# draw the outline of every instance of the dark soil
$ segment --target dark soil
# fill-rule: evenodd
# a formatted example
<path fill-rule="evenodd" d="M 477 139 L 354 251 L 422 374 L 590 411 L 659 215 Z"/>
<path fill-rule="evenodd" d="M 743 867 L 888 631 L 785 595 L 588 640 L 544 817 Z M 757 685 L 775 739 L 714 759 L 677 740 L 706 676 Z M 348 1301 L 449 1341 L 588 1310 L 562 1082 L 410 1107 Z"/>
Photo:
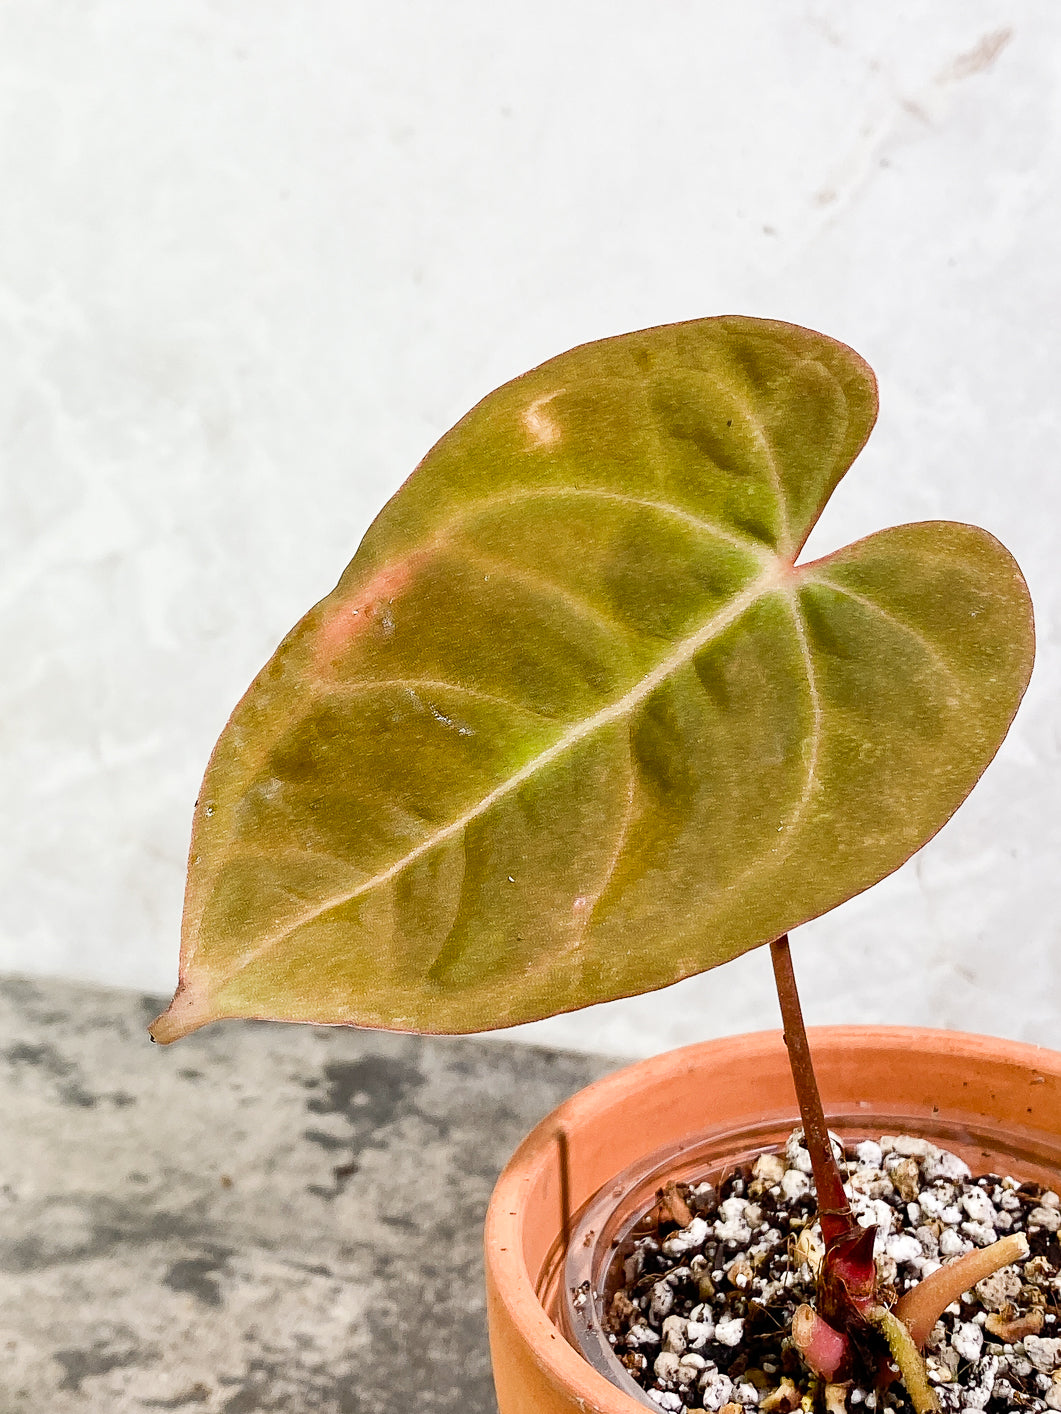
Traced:
<path fill-rule="evenodd" d="M 617 1355 L 661 1410 L 760 1411 L 764 1414 L 822 1406 L 826 1392 L 807 1373 L 787 1335 L 796 1306 L 814 1299 L 814 1267 L 821 1245 L 808 1157 L 797 1131 L 782 1154 L 762 1156 L 752 1170 L 732 1174 L 719 1184 L 679 1185 L 674 1198 L 665 1194 L 619 1257 L 622 1267 L 609 1291 L 606 1324 Z M 996 1273 L 949 1307 L 929 1339 L 925 1354 L 930 1379 L 946 1414 L 999 1414 L 1012 1410 L 1061 1410 L 1061 1243 L 1061 1204 L 1056 1193 L 993 1174 L 973 1179 L 961 1159 L 919 1139 L 899 1137 L 858 1145 L 846 1156 L 852 1205 L 861 1225 L 878 1224 L 877 1263 L 884 1299 L 889 1303 L 948 1259 L 1014 1231 L 1027 1234 L 1030 1259 Z M 896 1382 L 882 1392 L 855 1384 L 829 1392 L 849 1410 L 912 1410 L 906 1391 Z"/>

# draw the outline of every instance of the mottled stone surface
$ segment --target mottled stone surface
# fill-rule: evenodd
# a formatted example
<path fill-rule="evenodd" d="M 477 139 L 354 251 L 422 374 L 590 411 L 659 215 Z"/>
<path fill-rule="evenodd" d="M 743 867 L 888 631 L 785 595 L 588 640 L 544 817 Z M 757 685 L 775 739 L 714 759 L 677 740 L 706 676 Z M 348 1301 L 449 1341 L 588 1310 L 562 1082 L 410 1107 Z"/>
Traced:
<path fill-rule="evenodd" d="M 161 1003 L 129 992 L 0 978 L 0 1408 L 7 1414 L 187 1410 L 200 1414 L 305 1413 L 488 1411 L 494 1408 L 485 1331 L 480 1250 L 482 1216 L 496 1174 L 522 1135 L 559 1100 L 613 1067 L 610 1061 L 496 1042 L 243 1023 L 216 1025 L 166 1050 L 150 1046 L 144 1028 Z"/>

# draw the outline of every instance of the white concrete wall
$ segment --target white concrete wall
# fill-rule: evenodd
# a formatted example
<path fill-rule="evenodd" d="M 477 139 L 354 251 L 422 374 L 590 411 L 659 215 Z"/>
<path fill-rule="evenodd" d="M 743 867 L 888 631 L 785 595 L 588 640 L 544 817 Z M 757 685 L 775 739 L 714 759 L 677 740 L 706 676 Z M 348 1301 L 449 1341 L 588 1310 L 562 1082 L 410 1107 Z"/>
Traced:
<path fill-rule="evenodd" d="M 3 663 L 0 968 L 166 988 L 172 986 L 189 815 L 206 755 L 233 702 L 292 622 L 334 583 L 373 514 L 435 438 L 488 389 L 573 343 L 649 324 L 719 312 L 761 313 L 807 324 L 849 341 L 875 365 L 883 387 L 880 427 L 813 538 L 819 552 L 888 523 L 940 515 L 987 524 L 1016 552 L 1034 591 L 1041 633 L 1038 671 L 1014 733 L 961 815 L 898 876 L 802 932 L 794 944 L 810 1018 L 951 1025 L 1058 1043 L 1059 687 L 1059 384 L 1061 380 L 1061 7 L 1038 0 L 740 0 L 537 0 L 388 0 L 8 0 L 0 9 L 0 651 Z M 776 1021 L 763 952 L 665 993 L 541 1024 L 525 1034 L 566 1045 L 631 1053 Z"/>

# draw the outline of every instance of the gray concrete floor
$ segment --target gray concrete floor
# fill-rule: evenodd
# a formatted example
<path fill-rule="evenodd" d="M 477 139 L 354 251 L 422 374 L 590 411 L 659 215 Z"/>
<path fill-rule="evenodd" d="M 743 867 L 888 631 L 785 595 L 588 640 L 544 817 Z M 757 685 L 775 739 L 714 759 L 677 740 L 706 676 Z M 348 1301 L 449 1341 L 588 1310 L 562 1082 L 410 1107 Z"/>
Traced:
<path fill-rule="evenodd" d="M 418 1038 L 352 1030 L 241 1023 L 217 1024 L 168 1049 L 150 1046 L 144 1027 L 160 1008 L 159 998 L 53 982 L 0 979 L 0 1409 L 5 1414 L 189 1410 L 195 1414 L 435 1412 L 493 1410 L 479 1253 L 482 1218 L 494 1178 L 523 1134 L 561 1099 L 613 1067 L 617 1062 L 490 1041 Z"/>

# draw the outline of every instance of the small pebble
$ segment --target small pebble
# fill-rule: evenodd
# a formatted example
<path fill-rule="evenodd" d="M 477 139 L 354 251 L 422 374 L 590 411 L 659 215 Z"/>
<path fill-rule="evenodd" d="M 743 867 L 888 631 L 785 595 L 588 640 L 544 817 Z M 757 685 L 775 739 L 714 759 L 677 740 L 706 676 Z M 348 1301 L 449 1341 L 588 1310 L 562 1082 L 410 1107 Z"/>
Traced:
<path fill-rule="evenodd" d="M 678 1372 L 678 1384 L 683 1385 L 693 1383 L 706 1366 L 707 1362 L 702 1356 L 694 1353 L 687 1353 L 681 1357 Z"/>
<path fill-rule="evenodd" d="M 708 1223 L 701 1217 L 695 1215 L 687 1227 L 680 1229 L 663 1241 L 662 1247 L 667 1256 L 676 1258 L 701 1249 L 708 1232 Z"/>
<path fill-rule="evenodd" d="M 675 1382 L 680 1364 L 679 1356 L 671 1352 L 665 1351 L 657 1356 L 654 1362 L 653 1369 L 657 1379 L 666 1384 Z"/>
<path fill-rule="evenodd" d="M 948 1228 L 941 1233 L 938 1243 L 938 1249 L 941 1256 L 947 1258 L 959 1255 L 965 1251 L 970 1250 L 972 1243 L 962 1237 L 952 1229 Z"/>
<path fill-rule="evenodd" d="M 701 1377 L 700 1388 L 704 1408 L 713 1411 L 721 1410 L 724 1405 L 730 1401 L 733 1391 L 733 1384 L 728 1376 L 709 1366 Z"/>
<path fill-rule="evenodd" d="M 639 1322 L 629 1328 L 625 1336 L 626 1343 L 636 1349 L 645 1346 L 659 1345 L 661 1340 L 660 1334 L 647 1324 Z"/>
<path fill-rule="evenodd" d="M 977 1186 L 972 1186 L 961 1195 L 960 1203 L 968 1218 L 977 1223 L 992 1225 L 997 1217 L 994 1205 L 983 1189 Z"/>
<path fill-rule="evenodd" d="M 784 1158 L 780 1154 L 762 1154 L 756 1161 L 753 1170 L 753 1176 L 768 1185 L 779 1184 L 787 1168 Z"/>
<path fill-rule="evenodd" d="M 994 1227 L 979 1222 L 969 1221 L 961 1224 L 961 1232 L 977 1246 L 986 1247 L 998 1240 Z"/>
<path fill-rule="evenodd" d="M 661 1341 L 663 1351 L 673 1353 L 680 1356 L 686 1350 L 687 1338 L 686 1334 L 689 1323 L 687 1319 L 673 1314 L 663 1320 Z"/>
<path fill-rule="evenodd" d="M 980 1326 L 971 1321 L 960 1325 L 951 1337 L 951 1345 L 965 1361 L 974 1362 L 979 1359 L 983 1343 L 983 1332 Z"/>
<path fill-rule="evenodd" d="M 1035 1369 L 1047 1374 L 1051 1373 L 1061 1365 L 1061 1339 L 1057 1338 L 1029 1335 L 1023 1342 L 1025 1353 Z"/>
<path fill-rule="evenodd" d="M 886 1253 L 898 1264 L 904 1263 L 923 1256 L 921 1245 L 916 1236 L 912 1235 L 900 1234 L 888 1238 L 885 1249 Z"/>
<path fill-rule="evenodd" d="M 737 1317 L 726 1317 L 716 1322 L 715 1339 L 721 1344 L 732 1347 L 737 1346 L 743 1338 L 744 1324 L 743 1318 Z"/>
<path fill-rule="evenodd" d="M 658 1281 L 652 1288 L 652 1293 L 649 1311 L 650 1320 L 654 1325 L 659 1326 L 665 1317 L 671 1313 L 675 1299 L 674 1287 L 667 1281 Z"/>
<path fill-rule="evenodd" d="M 696 1351 L 701 1350 L 714 1336 L 715 1329 L 713 1321 L 697 1321 L 689 1320 L 686 1330 L 687 1348 Z"/>
<path fill-rule="evenodd" d="M 881 1146 L 872 1140 L 863 1140 L 855 1146 L 855 1156 L 859 1164 L 866 1168 L 880 1169 L 883 1156 Z"/>
<path fill-rule="evenodd" d="M 790 1201 L 803 1197 L 810 1191 L 811 1183 L 809 1176 L 801 1171 L 794 1169 L 789 1169 L 781 1179 L 781 1188 L 785 1198 Z"/>
<path fill-rule="evenodd" d="M 1015 1266 L 1008 1266 L 992 1274 L 978 1283 L 975 1288 L 976 1296 L 988 1310 L 999 1311 L 1018 1296 L 1022 1285 L 1021 1274 Z"/>

